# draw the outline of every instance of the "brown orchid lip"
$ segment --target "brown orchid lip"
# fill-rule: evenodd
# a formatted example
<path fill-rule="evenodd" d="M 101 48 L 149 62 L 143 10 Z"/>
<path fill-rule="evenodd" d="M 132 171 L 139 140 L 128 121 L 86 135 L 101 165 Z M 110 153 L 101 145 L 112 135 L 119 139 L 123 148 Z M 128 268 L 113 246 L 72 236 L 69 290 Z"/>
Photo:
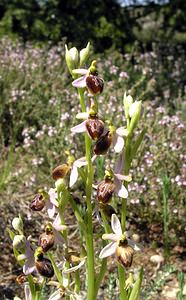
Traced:
<path fill-rule="evenodd" d="M 96 143 L 94 147 L 94 153 L 97 155 L 102 155 L 106 154 L 112 142 L 112 134 L 108 131 L 106 134 L 101 136 Z"/>
<path fill-rule="evenodd" d="M 49 278 L 53 277 L 54 273 L 54 271 L 51 261 L 49 259 L 42 257 L 41 259 L 37 260 L 36 260 L 35 264 L 36 268 L 40 275 L 43 275 L 41 276 Z"/>
<path fill-rule="evenodd" d="M 104 128 L 104 122 L 101 120 L 97 118 L 99 117 L 95 116 L 92 116 L 91 114 L 85 124 L 85 125 L 88 133 L 93 140 L 98 140 L 101 136 L 103 134 Z"/>
<path fill-rule="evenodd" d="M 95 95 L 99 94 L 103 92 L 104 83 L 103 79 L 96 75 L 93 75 L 91 74 L 86 77 L 86 85 L 88 89 L 88 90 L 91 94 Z"/>
<path fill-rule="evenodd" d="M 53 233 L 49 233 L 49 234 L 44 233 L 40 235 L 39 240 L 39 246 L 41 246 L 44 253 L 45 252 L 46 252 L 51 249 L 54 245 L 54 235 Z"/>
<path fill-rule="evenodd" d="M 116 248 L 116 253 L 115 251 L 116 257 L 118 261 L 122 266 L 126 268 L 131 267 L 133 259 L 134 251 L 134 249 L 130 246 L 129 245 L 121 246 L 118 245 Z"/>
<path fill-rule="evenodd" d="M 40 211 L 44 208 L 45 204 L 45 200 L 42 194 L 36 194 L 34 198 L 31 202 L 30 204 L 30 208 L 34 211 Z"/>
<path fill-rule="evenodd" d="M 109 203 L 110 199 L 111 201 L 112 195 L 115 189 L 115 185 L 112 180 L 108 179 L 103 180 L 98 186 L 97 191 L 97 200 L 101 203 L 105 204 Z"/>

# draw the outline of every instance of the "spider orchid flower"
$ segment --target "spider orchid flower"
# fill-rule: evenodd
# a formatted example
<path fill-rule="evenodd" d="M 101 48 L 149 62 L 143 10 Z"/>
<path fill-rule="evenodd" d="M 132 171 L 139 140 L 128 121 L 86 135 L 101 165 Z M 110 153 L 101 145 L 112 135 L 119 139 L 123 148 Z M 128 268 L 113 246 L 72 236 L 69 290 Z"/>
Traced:
<path fill-rule="evenodd" d="M 60 232 L 67 229 L 67 226 L 61 224 L 61 220 L 59 214 L 58 214 L 52 224 L 51 223 L 47 224 L 46 228 L 44 233 L 40 235 L 39 240 L 39 245 L 42 248 L 43 252 L 46 252 L 54 246 L 54 244 L 58 244 L 62 245 L 64 241 L 62 236 Z"/>
<path fill-rule="evenodd" d="M 54 215 L 56 210 L 56 207 L 58 207 L 57 194 L 56 190 L 51 188 L 48 193 L 42 190 L 43 191 L 39 191 L 39 193 L 35 195 L 34 199 L 32 200 L 30 204 L 30 208 L 34 211 L 41 211 L 45 206 L 46 208 L 49 216 L 51 219 Z"/>
<path fill-rule="evenodd" d="M 127 232 L 122 233 L 121 225 L 119 220 L 115 213 L 113 214 L 111 218 L 111 225 L 113 232 L 114 233 L 105 234 L 101 237 L 105 240 L 111 240 L 111 243 L 110 243 L 101 250 L 99 257 L 100 258 L 102 259 L 112 255 L 115 254 L 116 258 L 121 265 L 126 268 L 126 267 L 130 267 L 132 263 L 134 252 L 135 251 L 140 251 L 141 249 L 139 245 L 130 239 L 129 238 L 129 233 Z"/>
<path fill-rule="evenodd" d="M 80 77 L 72 82 L 72 85 L 77 88 L 87 88 L 90 94 L 94 95 L 98 95 L 99 94 L 103 91 L 104 83 L 103 79 L 98 76 L 96 65 L 96 60 L 93 60 L 89 69 L 75 69 L 72 71 L 74 75 L 75 74 L 84 75 Z"/>

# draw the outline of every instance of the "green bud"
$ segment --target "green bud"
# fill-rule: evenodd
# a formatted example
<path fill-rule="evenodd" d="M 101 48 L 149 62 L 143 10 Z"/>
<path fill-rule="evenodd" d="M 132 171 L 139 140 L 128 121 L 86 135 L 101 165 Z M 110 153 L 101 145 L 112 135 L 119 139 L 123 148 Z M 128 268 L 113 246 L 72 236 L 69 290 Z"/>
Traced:
<path fill-rule="evenodd" d="M 133 100 L 132 96 L 128 95 L 127 97 L 126 93 L 125 91 L 123 100 L 125 115 L 127 119 L 130 117 L 129 114 L 129 110 L 133 102 Z"/>
<path fill-rule="evenodd" d="M 80 52 L 80 63 L 79 67 L 80 67 L 85 64 L 89 56 L 90 50 L 90 43 L 89 41 L 87 45 L 85 49 L 84 47 Z"/>
<path fill-rule="evenodd" d="M 65 57 L 68 69 L 72 76 L 73 76 L 72 70 L 77 68 L 78 66 L 79 60 L 79 56 L 77 48 L 74 47 L 69 50 L 68 49 L 67 45 L 65 45 Z"/>
<path fill-rule="evenodd" d="M 16 257 L 16 258 L 18 262 L 25 260 L 26 258 L 25 254 L 21 254 Z"/>
<path fill-rule="evenodd" d="M 13 240 L 13 247 L 17 248 L 15 249 L 20 249 L 24 247 L 25 247 L 25 245 L 26 239 L 24 235 L 15 235 L 14 239 Z"/>
<path fill-rule="evenodd" d="M 58 193 L 63 191 L 65 188 L 65 183 L 63 178 L 61 178 L 55 181 L 55 186 L 57 190 Z"/>
<path fill-rule="evenodd" d="M 14 229 L 15 230 L 19 232 L 21 235 L 23 232 L 23 222 L 21 216 L 17 217 L 15 217 L 12 222 L 12 225 Z"/>
<path fill-rule="evenodd" d="M 129 111 L 129 115 L 131 119 L 129 127 L 129 135 L 132 134 L 133 131 L 136 127 L 138 123 L 140 117 L 142 105 L 142 102 L 140 101 L 135 101 L 130 107 Z"/>

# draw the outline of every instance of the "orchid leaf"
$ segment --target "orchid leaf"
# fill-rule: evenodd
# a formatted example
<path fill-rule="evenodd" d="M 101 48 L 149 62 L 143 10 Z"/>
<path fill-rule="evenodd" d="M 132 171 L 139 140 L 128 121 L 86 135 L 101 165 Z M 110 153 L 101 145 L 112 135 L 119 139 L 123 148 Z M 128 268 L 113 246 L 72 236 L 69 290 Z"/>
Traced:
<path fill-rule="evenodd" d="M 134 158 L 139 148 L 144 137 L 147 130 L 146 128 L 142 130 L 137 137 L 137 138 L 133 146 L 132 153 L 132 158 Z"/>
<path fill-rule="evenodd" d="M 138 278 L 135 283 L 131 293 L 130 296 L 129 300 L 137 300 L 139 296 L 141 286 L 143 275 L 143 268 L 141 268 L 139 274 Z"/>

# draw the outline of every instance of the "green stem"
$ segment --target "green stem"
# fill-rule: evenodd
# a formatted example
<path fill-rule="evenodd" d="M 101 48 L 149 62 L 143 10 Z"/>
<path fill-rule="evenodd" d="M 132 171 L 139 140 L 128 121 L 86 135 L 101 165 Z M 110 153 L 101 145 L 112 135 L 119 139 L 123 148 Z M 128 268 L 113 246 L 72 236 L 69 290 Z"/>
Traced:
<path fill-rule="evenodd" d="M 124 268 L 120 265 L 118 265 L 118 273 L 119 277 L 120 293 L 120 300 L 127 300 L 127 293 L 125 289 L 124 290 L 126 278 L 125 277 L 125 272 Z"/>
<path fill-rule="evenodd" d="M 51 253 L 49 252 L 48 251 L 47 255 L 51 262 L 54 270 L 55 275 L 57 279 L 60 284 L 63 284 L 63 278 L 62 274 L 58 268 L 55 262 Z"/>
<path fill-rule="evenodd" d="M 81 107 L 82 111 L 82 112 L 86 112 L 86 107 L 84 99 L 84 89 L 80 88 L 78 90 L 80 102 Z"/>
<path fill-rule="evenodd" d="M 96 280 L 95 287 L 95 296 L 97 295 L 99 288 L 104 276 L 107 269 L 107 258 L 103 258 L 105 259 L 102 259 L 102 261 L 99 273 Z"/>
<path fill-rule="evenodd" d="M 131 137 L 127 137 L 126 142 L 125 150 L 124 155 L 124 163 L 125 161 L 124 168 L 124 174 L 126 175 L 130 174 L 129 173 L 131 162 Z M 124 290 L 126 278 L 125 269 L 120 265 L 118 265 L 118 270 L 120 289 L 120 300 L 127 300 L 127 293 L 125 289 Z M 122 205 L 121 222 L 122 232 L 125 232 L 126 228 L 126 221 L 127 207 L 127 203 L 126 199 L 122 199 Z M 128 188 L 128 184 L 126 181 L 124 184 L 126 188 Z"/>
<path fill-rule="evenodd" d="M 31 293 L 33 300 L 35 297 L 35 284 L 34 284 L 32 275 L 28 275 L 28 280 Z"/>
<path fill-rule="evenodd" d="M 75 273 L 75 287 L 74 291 L 78 294 L 79 294 L 81 286 L 80 275 L 80 273 L 78 269 Z"/>
<path fill-rule="evenodd" d="M 86 193 L 87 215 L 87 229 L 85 233 L 87 256 L 87 262 L 88 276 L 87 280 L 88 285 L 87 300 L 94 300 L 95 298 L 95 280 L 94 259 L 94 253 L 93 236 L 93 232 L 92 213 L 91 194 L 92 194 L 93 172 L 92 164 L 91 159 L 91 141 L 87 134 L 85 134 L 86 159 L 88 164 L 87 169 L 86 189 Z M 87 111 L 86 110 L 86 106 L 84 100 L 84 90 L 80 89 L 78 89 L 81 107 L 83 112 Z"/>

